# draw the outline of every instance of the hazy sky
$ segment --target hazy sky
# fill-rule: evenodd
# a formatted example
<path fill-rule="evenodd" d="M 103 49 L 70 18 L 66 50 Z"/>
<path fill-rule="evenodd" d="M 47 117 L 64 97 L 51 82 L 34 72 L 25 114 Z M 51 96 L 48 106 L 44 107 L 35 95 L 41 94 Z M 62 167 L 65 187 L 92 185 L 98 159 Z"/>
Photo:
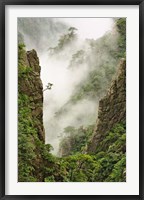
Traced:
<path fill-rule="evenodd" d="M 78 33 L 80 38 L 83 39 L 87 38 L 96 39 L 104 35 L 105 32 L 109 31 L 112 27 L 113 23 L 113 19 L 111 18 L 63 18 L 58 20 L 65 22 L 71 26 L 73 26 L 77 28 L 78 29 Z"/>

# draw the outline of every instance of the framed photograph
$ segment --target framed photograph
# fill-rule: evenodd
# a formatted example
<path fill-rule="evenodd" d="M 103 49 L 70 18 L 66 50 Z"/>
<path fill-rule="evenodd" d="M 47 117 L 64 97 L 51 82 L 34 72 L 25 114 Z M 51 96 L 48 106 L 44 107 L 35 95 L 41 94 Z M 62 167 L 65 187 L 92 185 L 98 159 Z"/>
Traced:
<path fill-rule="evenodd" d="M 58 199 L 63 198 L 74 198 L 79 197 L 83 198 L 110 199 L 143 199 L 143 122 L 144 82 L 143 76 L 144 18 L 144 1 L 117 0 L 113 1 L 98 0 L 86 2 L 76 1 L 65 2 L 52 0 L 22 1 L 15 0 L 1 1 L 0 8 L 1 31 L 0 38 L 1 49 L 0 86 L 0 117 L 1 121 L 0 138 L 0 199 L 28 199 L 35 198 L 39 199 L 48 198 Z"/>

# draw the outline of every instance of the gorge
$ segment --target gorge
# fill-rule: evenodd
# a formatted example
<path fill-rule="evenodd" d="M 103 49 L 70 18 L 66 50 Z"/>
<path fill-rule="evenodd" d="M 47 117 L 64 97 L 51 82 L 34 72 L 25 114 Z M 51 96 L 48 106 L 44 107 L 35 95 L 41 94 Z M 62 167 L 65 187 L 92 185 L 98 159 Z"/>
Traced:
<path fill-rule="evenodd" d="M 37 56 L 35 49 L 28 51 L 23 43 L 25 39 L 24 31 L 20 30 L 24 40 L 21 37 L 19 41 L 18 70 L 18 74 L 19 96 L 18 101 L 19 107 L 18 111 L 19 123 L 19 134 L 18 138 L 19 150 L 19 182 L 108 182 L 118 181 L 116 182 L 126 181 L 126 118 L 125 114 L 126 110 L 126 72 L 125 49 L 125 19 L 121 18 L 116 20 L 115 24 L 112 30 L 97 40 L 89 39 L 82 42 L 78 39 L 77 31 L 74 27 L 67 29 L 65 25 L 59 24 L 66 32 L 57 36 L 59 39 L 55 46 L 48 49 L 45 54 L 40 51 Z M 41 75 L 45 58 L 47 65 L 54 66 L 50 69 L 55 79 L 51 79 L 46 75 Z M 53 83 L 52 90 L 43 91 L 47 82 Z M 64 82 L 64 75 L 70 81 Z M 45 78 L 43 85 L 41 80 L 42 76 Z M 39 61 L 38 55 L 42 58 L 43 62 Z M 46 135 L 46 130 L 50 135 Z"/>

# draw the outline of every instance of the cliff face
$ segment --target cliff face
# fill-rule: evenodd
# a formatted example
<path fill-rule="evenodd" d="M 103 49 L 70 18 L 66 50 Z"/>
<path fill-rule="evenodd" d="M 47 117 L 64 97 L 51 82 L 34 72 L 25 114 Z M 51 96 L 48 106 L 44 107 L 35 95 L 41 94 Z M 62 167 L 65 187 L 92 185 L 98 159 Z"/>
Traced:
<path fill-rule="evenodd" d="M 96 123 L 96 127 L 92 138 L 88 146 L 87 152 L 91 153 L 95 152 L 98 145 L 104 138 L 109 131 L 117 124 L 123 122 L 125 122 L 126 118 L 126 63 L 125 59 L 120 60 L 120 64 L 118 72 L 116 77 L 112 82 L 111 86 L 106 95 L 100 100 L 99 105 L 98 118 Z"/>
<path fill-rule="evenodd" d="M 25 66 L 28 70 L 29 68 L 29 73 L 27 77 L 25 77 L 19 78 L 19 92 L 28 96 L 30 101 L 29 103 L 29 107 L 30 107 L 33 119 L 36 121 L 36 127 L 38 130 L 39 139 L 43 141 L 45 136 L 43 124 L 43 87 L 42 82 L 40 78 L 40 71 L 39 60 L 37 56 L 37 54 L 35 50 L 31 50 L 33 51 L 30 51 L 23 53 L 21 57 L 23 66 Z"/>
<path fill-rule="evenodd" d="M 23 46 L 19 46 L 18 59 L 18 117 L 18 149 L 19 157 L 18 155 L 19 163 L 19 180 L 20 182 L 24 181 L 28 182 L 35 181 L 43 181 L 43 172 L 41 166 L 44 161 L 43 156 L 41 152 L 43 152 L 44 144 L 45 133 L 43 125 L 43 89 L 42 82 L 40 78 L 40 71 L 41 69 L 39 65 L 39 60 L 36 51 L 34 50 L 26 52 Z"/>

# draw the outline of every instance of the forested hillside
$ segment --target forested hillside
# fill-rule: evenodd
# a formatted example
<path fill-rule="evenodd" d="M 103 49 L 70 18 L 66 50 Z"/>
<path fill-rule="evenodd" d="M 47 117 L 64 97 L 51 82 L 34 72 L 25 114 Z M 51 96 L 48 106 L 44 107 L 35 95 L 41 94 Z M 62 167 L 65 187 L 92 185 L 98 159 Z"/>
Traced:
<path fill-rule="evenodd" d="M 41 71 L 43 66 L 40 67 L 40 59 L 34 49 L 30 51 L 26 51 L 27 42 L 31 37 L 33 43 L 38 40 L 39 35 L 32 36 L 31 31 L 37 29 L 42 26 L 40 30 L 47 33 L 49 38 L 54 36 L 50 33 L 48 33 L 48 29 L 45 30 L 41 23 L 42 19 L 29 29 L 29 25 L 33 22 L 31 18 L 24 21 L 20 19 L 19 24 L 18 71 L 18 161 L 18 176 L 20 182 L 126 182 L 126 19 L 123 18 L 115 19 L 113 29 L 97 40 L 91 39 L 85 39 L 83 42 L 78 39 L 78 31 L 76 27 L 68 27 L 64 24 L 57 22 L 53 25 L 53 21 L 45 22 L 48 27 L 52 27 L 53 33 L 57 31 L 57 42 L 40 45 L 40 51 L 46 50 L 48 58 L 55 62 L 61 63 L 57 66 L 63 70 L 64 59 L 67 60 L 66 70 L 72 79 L 72 88 L 69 84 L 70 91 L 63 102 L 53 109 L 53 114 L 51 114 L 50 106 L 53 108 L 53 98 L 49 98 L 48 94 L 54 92 L 55 82 L 49 90 L 44 90 L 41 78 Z M 45 131 L 49 133 L 47 140 L 54 137 L 54 147 L 46 141 Z M 45 122 L 43 122 L 44 102 L 46 97 L 48 102 L 46 105 Z M 60 95 L 59 98 L 64 95 L 59 84 Z M 46 120 L 46 116 L 50 111 L 51 116 Z M 46 41 L 45 33 L 44 32 L 42 37 Z M 39 42 L 34 46 L 38 49 Z"/>

